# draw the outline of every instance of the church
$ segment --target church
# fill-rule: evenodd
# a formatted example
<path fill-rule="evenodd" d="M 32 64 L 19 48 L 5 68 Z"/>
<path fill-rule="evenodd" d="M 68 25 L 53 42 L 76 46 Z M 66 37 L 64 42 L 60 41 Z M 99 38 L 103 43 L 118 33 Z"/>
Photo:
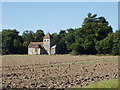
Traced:
<path fill-rule="evenodd" d="M 54 40 L 52 36 L 51 37 L 50 33 L 47 33 L 43 38 L 43 42 L 30 42 L 28 46 L 28 55 L 36 55 L 45 54 L 52 55 L 56 54 L 56 45 L 54 45 Z"/>

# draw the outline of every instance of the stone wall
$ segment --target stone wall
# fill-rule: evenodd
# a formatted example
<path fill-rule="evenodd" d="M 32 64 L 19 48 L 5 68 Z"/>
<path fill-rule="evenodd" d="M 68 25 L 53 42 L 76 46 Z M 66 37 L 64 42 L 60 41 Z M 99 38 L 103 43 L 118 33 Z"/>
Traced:
<path fill-rule="evenodd" d="M 50 55 L 50 39 L 44 39 L 43 42 L 43 46 L 49 55 Z"/>
<path fill-rule="evenodd" d="M 28 55 L 39 55 L 40 53 L 40 48 L 28 48 Z"/>
<path fill-rule="evenodd" d="M 56 46 L 55 44 L 52 48 L 51 46 L 51 53 L 52 55 L 56 54 Z"/>

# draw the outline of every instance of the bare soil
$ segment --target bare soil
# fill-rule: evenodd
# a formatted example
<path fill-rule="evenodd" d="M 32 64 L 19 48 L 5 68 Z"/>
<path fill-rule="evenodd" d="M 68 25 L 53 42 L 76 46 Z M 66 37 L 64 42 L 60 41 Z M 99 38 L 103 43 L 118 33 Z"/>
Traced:
<path fill-rule="evenodd" d="M 57 88 L 71 88 L 75 86 L 85 86 L 94 82 L 97 82 L 103 80 L 115 78 L 118 78 L 118 56 L 96 56 L 88 55 L 90 56 L 85 55 L 81 56 L 59 55 L 16 55 L 5 55 L 7 56 L 2 56 L 2 65 L 0 68 L 2 68 L 2 84 L 3 88 L 52 88 L 50 89 Z"/>

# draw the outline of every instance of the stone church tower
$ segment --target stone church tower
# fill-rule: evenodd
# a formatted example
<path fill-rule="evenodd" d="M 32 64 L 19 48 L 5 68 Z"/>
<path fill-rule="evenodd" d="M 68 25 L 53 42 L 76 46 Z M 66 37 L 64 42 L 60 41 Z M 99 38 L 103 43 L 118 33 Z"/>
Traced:
<path fill-rule="evenodd" d="M 51 37 L 50 33 L 47 33 L 43 38 L 43 42 L 30 42 L 30 44 L 28 46 L 28 54 L 31 55 L 36 55 L 45 54 L 52 55 L 56 54 L 56 45 L 54 45 L 54 40 L 52 36 Z"/>
<path fill-rule="evenodd" d="M 51 37 L 50 33 L 49 33 L 45 35 L 43 39 L 43 45 L 46 51 L 47 51 L 46 55 L 47 54 L 51 55 L 52 54 L 51 51 L 52 53 L 51 48 L 54 44 L 54 41 L 52 35 Z"/>

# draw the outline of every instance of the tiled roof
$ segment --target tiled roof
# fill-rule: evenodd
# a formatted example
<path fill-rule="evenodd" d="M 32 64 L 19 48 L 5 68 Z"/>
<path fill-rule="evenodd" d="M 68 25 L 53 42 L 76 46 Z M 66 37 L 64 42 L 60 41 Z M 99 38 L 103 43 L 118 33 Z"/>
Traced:
<path fill-rule="evenodd" d="M 47 39 L 54 38 L 49 34 L 51 33 L 48 33 L 42 38 Z"/>
<path fill-rule="evenodd" d="M 43 46 L 43 42 L 30 42 L 30 45 L 29 43 L 28 48 L 42 48 Z"/>

